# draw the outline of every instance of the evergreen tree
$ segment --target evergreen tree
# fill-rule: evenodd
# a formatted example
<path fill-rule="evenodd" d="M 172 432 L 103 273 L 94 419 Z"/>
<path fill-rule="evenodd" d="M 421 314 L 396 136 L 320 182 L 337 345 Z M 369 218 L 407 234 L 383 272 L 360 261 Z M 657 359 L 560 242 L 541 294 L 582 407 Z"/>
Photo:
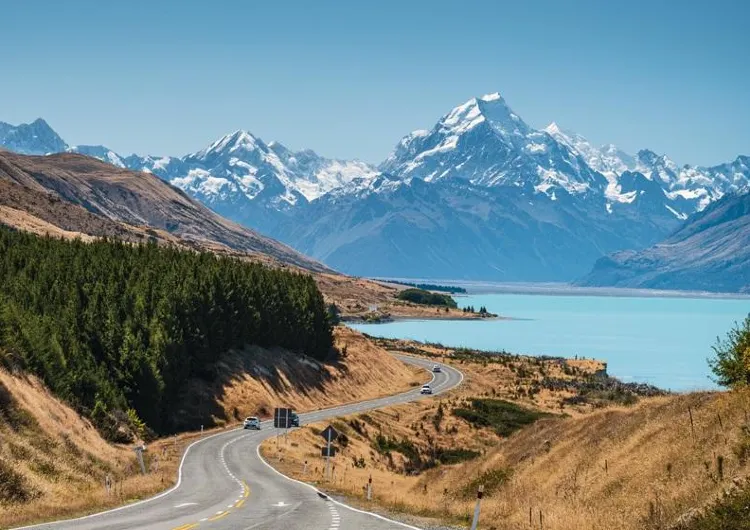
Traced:
<path fill-rule="evenodd" d="M 53 391 L 93 419 L 102 430 L 108 414 L 117 411 L 139 418 L 155 431 L 166 432 L 186 380 L 196 377 L 209 378 L 214 364 L 229 350 L 251 344 L 267 347 L 279 346 L 324 361 L 332 348 L 331 314 L 312 276 L 274 269 L 236 259 L 148 244 L 139 246 L 104 240 L 88 243 L 41 237 L 0 227 L 0 347 L 12 353 L 28 370 L 40 376 Z"/>

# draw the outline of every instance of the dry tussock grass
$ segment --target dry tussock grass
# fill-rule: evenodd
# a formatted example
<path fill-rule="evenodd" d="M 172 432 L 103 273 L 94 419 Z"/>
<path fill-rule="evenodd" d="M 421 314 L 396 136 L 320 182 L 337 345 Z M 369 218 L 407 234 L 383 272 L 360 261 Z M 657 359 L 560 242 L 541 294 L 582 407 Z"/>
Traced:
<path fill-rule="evenodd" d="M 132 447 L 107 443 L 90 424 L 69 407 L 54 397 L 37 378 L 16 375 L 0 370 L 0 384 L 7 388 L 23 420 L 12 423 L 0 409 L 0 460 L 20 475 L 31 496 L 24 502 L 0 502 L 0 528 L 88 513 L 150 496 L 173 485 L 181 456 L 186 446 L 199 437 L 201 433 L 188 433 L 155 441 L 149 445 L 146 454 L 149 474 L 141 476 Z M 255 411 L 282 403 L 288 404 L 301 411 L 402 391 L 422 383 L 426 374 L 397 361 L 356 332 L 343 328 L 336 330 L 336 342 L 347 347 L 347 357 L 335 366 L 316 366 L 321 384 L 308 387 L 296 380 L 294 374 L 301 370 L 310 376 L 307 360 L 295 365 L 287 359 L 279 375 L 284 384 L 280 387 L 271 387 L 260 378 L 254 378 L 247 374 L 228 383 L 219 405 L 227 410 Z M 269 355 L 268 365 L 257 368 L 266 371 L 278 368 L 275 355 Z M 112 478 L 113 490 L 108 495 L 104 485 L 107 474 Z"/>
<path fill-rule="evenodd" d="M 242 418 L 249 415 L 270 416 L 274 407 L 284 404 L 299 410 L 309 410 L 384 396 L 419 385 L 429 378 L 424 370 L 405 365 L 352 329 L 338 325 L 334 334 L 336 348 L 343 352 L 341 361 L 331 364 L 322 364 L 309 360 L 300 361 L 293 357 L 270 352 L 264 355 L 256 351 L 252 358 L 259 361 L 253 371 L 234 376 L 224 388 L 219 403 L 229 417 Z M 236 374 L 241 372 L 235 367 L 227 366 L 229 372 Z"/>
<path fill-rule="evenodd" d="M 466 387 L 441 400 L 411 404 L 368 415 L 368 437 L 363 437 L 348 428 L 349 443 L 336 459 L 337 470 L 332 482 L 323 481 L 322 439 L 314 434 L 323 424 L 292 433 L 287 445 L 266 444 L 264 451 L 268 458 L 287 474 L 322 484 L 325 488 L 351 496 L 356 502 L 365 503 L 363 487 L 371 474 L 375 485 L 375 503 L 386 508 L 464 523 L 473 511 L 475 486 L 483 482 L 487 488 L 482 513 L 482 527 L 497 530 L 528 528 L 563 530 L 603 530 L 668 529 L 688 513 L 707 504 L 749 474 L 750 450 L 750 392 L 700 393 L 642 399 L 636 406 L 614 406 L 602 409 L 566 409 L 567 416 L 543 419 L 503 440 L 483 430 L 476 430 L 446 413 L 441 434 L 437 433 L 430 422 L 440 401 L 447 407 L 470 395 L 483 394 L 495 380 L 494 394 L 503 395 L 503 386 L 515 386 L 498 367 L 461 365 L 468 377 Z M 395 453 L 392 460 L 374 451 L 372 439 L 376 433 L 410 440 L 424 448 L 426 440 L 482 452 L 482 456 L 466 462 L 429 469 L 418 476 L 406 476 L 399 467 L 403 457 Z M 556 395 L 536 400 L 537 407 L 555 411 Z M 354 465 L 359 456 L 364 457 L 365 468 Z M 307 476 L 302 474 L 303 460 L 309 460 Z M 343 418 L 338 423 L 351 422 L 351 418 Z"/>

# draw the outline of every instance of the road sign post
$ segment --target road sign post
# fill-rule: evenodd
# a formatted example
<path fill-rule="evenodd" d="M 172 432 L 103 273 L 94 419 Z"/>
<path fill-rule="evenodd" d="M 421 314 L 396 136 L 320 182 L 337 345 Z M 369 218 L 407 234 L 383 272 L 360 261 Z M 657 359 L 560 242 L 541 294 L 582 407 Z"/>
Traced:
<path fill-rule="evenodd" d="M 283 407 L 278 407 L 274 409 L 274 428 L 278 429 L 276 438 L 277 448 L 280 444 L 280 437 L 281 433 L 280 429 L 287 429 L 291 427 L 292 415 L 293 411 L 291 408 Z"/>
<path fill-rule="evenodd" d="M 330 476 L 330 458 L 333 452 L 331 446 L 332 442 L 336 440 L 339 435 L 337 431 L 330 425 L 321 432 L 321 436 L 326 440 L 327 444 L 325 451 L 326 460 L 325 475 L 325 479 L 328 480 Z"/>

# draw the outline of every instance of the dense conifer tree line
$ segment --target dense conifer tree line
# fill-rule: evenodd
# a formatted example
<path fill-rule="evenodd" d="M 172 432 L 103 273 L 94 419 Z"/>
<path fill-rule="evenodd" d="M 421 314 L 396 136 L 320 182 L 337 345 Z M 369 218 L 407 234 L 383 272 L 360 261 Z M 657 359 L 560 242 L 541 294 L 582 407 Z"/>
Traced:
<path fill-rule="evenodd" d="M 40 376 L 53 391 L 95 420 L 103 421 L 115 411 L 131 411 L 157 432 L 166 432 L 182 386 L 190 377 L 210 378 L 211 367 L 227 350 L 248 344 L 279 346 L 323 360 L 332 348 L 332 332 L 323 298 L 311 276 L 268 268 L 225 257 L 161 247 L 154 244 L 137 246 L 115 241 L 82 242 L 45 238 L 0 227 L 0 348 L 12 353 L 24 368 Z"/>

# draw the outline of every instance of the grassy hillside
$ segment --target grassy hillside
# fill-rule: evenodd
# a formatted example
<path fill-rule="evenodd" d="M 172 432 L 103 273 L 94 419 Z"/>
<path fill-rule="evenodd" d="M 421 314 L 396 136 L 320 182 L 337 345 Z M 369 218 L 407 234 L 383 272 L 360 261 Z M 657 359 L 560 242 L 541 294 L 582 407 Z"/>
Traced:
<path fill-rule="evenodd" d="M 8 207 L 25 213 L 47 223 L 68 231 L 99 237 L 114 237 L 140 241 L 155 240 L 180 243 L 192 248 L 217 251 L 242 253 L 279 264 L 293 265 L 312 271 L 327 271 L 325 266 L 276 241 L 226 219 L 154 175 L 120 168 L 90 157 L 71 153 L 62 153 L 46 156 L 27 156 L 0 150 L 0 207 Z M 26 220 L 21 225 L 30 225 Z"/>
<path fill-rule="evenodd" d="M 473 510 L 476 487 L 482 484 L 486 491 L 480 527 L 507 530 L 542 528 L 554 530 L 662 530 L 745 529 L 737 523 L 750 509 L 747 480 L 750 475 L 750 390 L 716 393 L 652 396 L 653 388 L 619 385 L 600 376 L 588 378 L 598 367 L 562 363 L 554 359 L 525 360 L 515 356 L 493 361 L 475 353 L 457 350 L 445 357 L 443 348 L 400 341 L 378 341 L 452 363 L 468 375 L 463 387 L 435 400 L 400 406 L 371 414 L 338 420 L 348 437 L 337 463 L 337 474 L 331 483 L 322 480 L 316 425 L 292 435 L 293 446 L 282 447 L 280 467 L 284 471 L 354 497 L 364 504 L 362 487 L 371 474 L 375 487 L 375 505 L 383 509 L 439 518 L 446 521 L 466 524 Z M 309 459 L 313 471 L 303 478 L 298 461 Z M 440 459 L 446 447 L 455 452 L 456 458 Z M 438 460 L 415 471 L 415 453 L 422 463 Z M 275 456 L 276 447 L 266 446 L 267 456 Z"/>
<path fill-rule="evenodd" d="M 176 478 L 176 469 L 185 447 L 200 436 L 198 431 L 152 441 L 146 454 L 149 472 L 145 477 L 140 475 L 131 445 L 113 444 L 104 440 L 92 424 L 56 397 L 34 376 L 0 370 L 0 528 L 117 505 L 150 495 L 171 486 Z M 284 350 L 255 348 L 250 351 L 235 351 L 226 356 L 217 369 L 219 376 L 210 384 L 201 380 L 190 380 L 184 410 L 193 415 L 200 406 L 214 416 L 216 422 L 224 427 L 233 427 L 248 414 L 268 418 L 273 406 L 288 405 L 301 411 L 394 393 L 422 384 L 428 374 L 400 363 L 357 333 L 345 328 L 335 328 L 336 346 L 346 349 L 346 356 L 334 363 L 319 363 Z M 107 474 L 112 478 L 113 488 L 109 495 L 103 485 Z"/>

